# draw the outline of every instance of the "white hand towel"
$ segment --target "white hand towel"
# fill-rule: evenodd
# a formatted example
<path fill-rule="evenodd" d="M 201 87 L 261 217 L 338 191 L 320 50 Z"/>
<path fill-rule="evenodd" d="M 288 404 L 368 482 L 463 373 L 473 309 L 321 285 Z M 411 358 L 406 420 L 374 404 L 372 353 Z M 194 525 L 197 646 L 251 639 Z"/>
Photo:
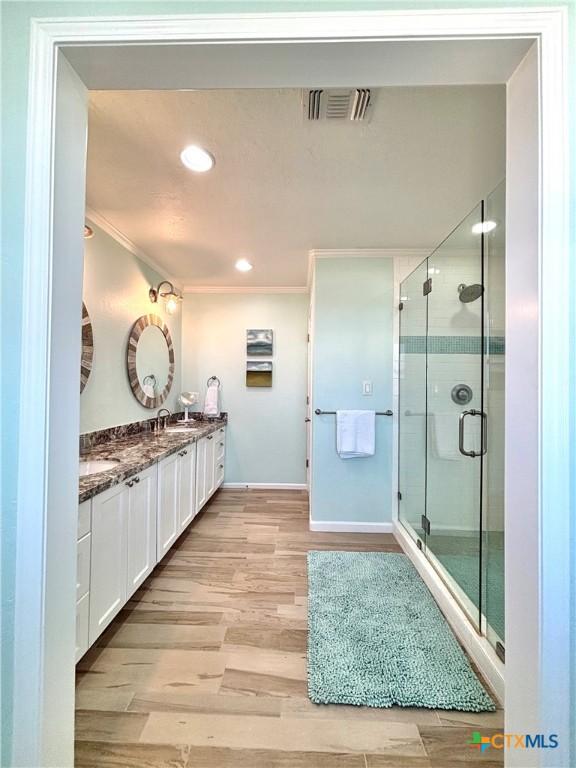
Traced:
<path fill-rule="evenodd" d="M 148 384 L 143 384 L 142 389 L 144 393 L 147 397 L 154 398 L 155 396 L 155 392 L 154 387 L 152 384 L 146 383 Z"/>
<path fill-rule="evenodd" d="M 361 410 L 346 410 L 336 412 L 337 446 L 337 451 L 341 459 L 369 457 L 375 455 L 375 411 Z"/>
<path fill-rule="evenodd" d="M 204 414 L 207 415 L 218 416 L 220 412 L 218 403 L 219 397 L 219 388 L 217 384 L 209 386 L 207 389 L 204 407 Z"/>
<path fill-rule="evenodd" d="M 461 455 L 459 451 L 459 414 L 455 413 L 429 413 L 429 424 L 431 432 L 431 443 L 433 455 L 439 459 L 454 461 L 460 459 Z"/>

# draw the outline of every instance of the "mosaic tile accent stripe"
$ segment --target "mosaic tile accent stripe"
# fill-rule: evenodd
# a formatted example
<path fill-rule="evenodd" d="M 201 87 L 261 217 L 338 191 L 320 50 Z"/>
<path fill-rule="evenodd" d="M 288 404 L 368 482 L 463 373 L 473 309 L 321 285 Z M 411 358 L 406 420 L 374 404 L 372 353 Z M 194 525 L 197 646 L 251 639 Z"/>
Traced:
<path fill-rule="evenodd" d="M 482 350 L 482 338 L 477 336 L 425 336 L 400 336 L 400 349 L 402 353 L 423 354 L 427 352 L 431 354 L 480 354 Z M 485 352 L 492 355 L 505 355 L 505 337 L 501 336 L 485 338 Z"/>

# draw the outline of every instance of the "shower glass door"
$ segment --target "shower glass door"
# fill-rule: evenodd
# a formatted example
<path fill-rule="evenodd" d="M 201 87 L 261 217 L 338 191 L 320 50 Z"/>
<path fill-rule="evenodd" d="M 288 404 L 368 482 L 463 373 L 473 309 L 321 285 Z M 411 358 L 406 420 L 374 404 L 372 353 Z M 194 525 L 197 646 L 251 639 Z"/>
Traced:
<path fill-rule="evenodd" d="M 485 424 L 483 395 L 484 313 L 483 236 L 482 232 L 483 208 L 482 203 L 470 213 L 428 259 L 427 356 L 426 516 L 426 547 L 428 555 L 446 579 L 475 626 L 479 628 L 481 620 L 482 476 Z"/>
<path fill-rule="evenodd" d="M 399 519 L 446 583 L 477 629 L 488 638 L 500 657 L 504 659 L 504 561 L 505 285 L 505 181 L 501 184 L 466 217 L 443 243 L 400 284 L 399 395 Z"/>
<path fill-rule="evenodd" d="M 427 278 L 427 261 L 416 268 L 402 283 L 400 289 L 401 310 L 399 314 L 400 329 L 399 348 L 399 484 L 400 494 L 399 517 L 412 537 L 418 541 L 425 542 L 423 523 L 425 512 L 426 489 L 426 351 L 427 299 L 423 292 L 423 285 Z"/>

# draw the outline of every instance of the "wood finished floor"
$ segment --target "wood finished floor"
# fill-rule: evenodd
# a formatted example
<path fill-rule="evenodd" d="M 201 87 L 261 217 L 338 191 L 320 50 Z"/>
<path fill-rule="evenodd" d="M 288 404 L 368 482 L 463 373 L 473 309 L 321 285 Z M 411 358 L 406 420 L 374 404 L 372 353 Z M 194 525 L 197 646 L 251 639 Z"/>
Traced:
<path fill-rule="evenodd" d="M 474 728 L 486 735 L 503 728 L 503 713 L 477 714 L 396 708 L 382 710 L 335 705 L 317 706 L 308 701 L 306 681 L 307 589 L 306 554 L 309 549 L 400 551 L 392 535 L 311 533 L 308 529 L 308 501 L 305 492 L 220 490 L 77 667 L 76 768 L 358 768 L 465 768 L 476 762 L 488 768 L 504 765 L 494 749 L 481 754 L 466 745 Z"/>

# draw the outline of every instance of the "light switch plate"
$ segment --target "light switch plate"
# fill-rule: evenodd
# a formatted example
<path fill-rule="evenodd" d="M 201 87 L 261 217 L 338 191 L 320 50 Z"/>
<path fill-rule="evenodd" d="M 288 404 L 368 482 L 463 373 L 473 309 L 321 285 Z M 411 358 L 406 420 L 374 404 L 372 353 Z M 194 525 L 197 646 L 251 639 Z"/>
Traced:
<path fill-rule="evenodd" d="M 363 381 L 362 386 L 362 394 L 365 396 L 370 396 L 373 394 L 373 390 L 372 381 Z"/>

